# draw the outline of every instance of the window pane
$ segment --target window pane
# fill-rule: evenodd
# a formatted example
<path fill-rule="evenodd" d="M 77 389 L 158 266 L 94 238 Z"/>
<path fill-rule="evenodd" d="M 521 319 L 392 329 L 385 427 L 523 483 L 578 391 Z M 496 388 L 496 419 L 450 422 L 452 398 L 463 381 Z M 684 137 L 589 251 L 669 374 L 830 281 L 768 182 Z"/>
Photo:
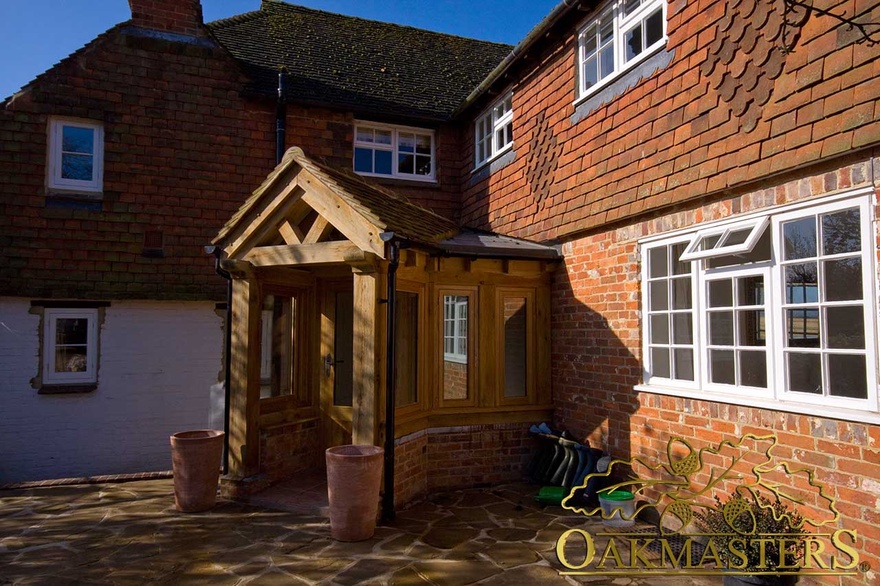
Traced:
<path fill-rule="evenodd" d="M 582 81 L 584 89 L 587 89 L 598 83 L 599 79 L 598 68 L 598 58 L 597 54 L 585 59 L 582 74 Z"/>
<path fill-rule="evenodd" d="M 723 243 L 723 246 L 732 246 L 744 244 L 753 230 L 752 226 L 747 228 L 732 231 L 728 234 Z"/>
<path fill-rule="evenodd" d="M 399 133 L 398 138 L 398 151 L 403 152 L 410 153 L 415 152 L 415 137 L 413 134 L 409 134 Z"/>
<path fill-rule="evenodd" d="M 648 262 L 649 268 L 648 273 L 650 278 L 655 278 L 667 276 L 668 272 L 667 253 L 667 249 L 664 245 L 648 250 Z"/>
<path fill-rule="evenodd" d="M 683 275 L 691 273 L 691 261 L 683 261 L 679 260 L 684 251 L 687 247 L 688 243 L 686 241 L 681 243 L 675 244 L 670 247 L 670 253 L 673 261 L 672 263 L 673 275 Z"/>
<path fill-rule="evenodd" d="M 670 378 L 670 356 L 668 348 L 651 348 L 651 361 L 652 375 L 665 378 Z"/>
<path fill-rule="evenodd" d="M 92 181 L 93 177 L 93 159 L 92 155 L 62 154 L 62 170 L 61 172 L 62 178 L 85 181 Z"/>
<path fill-rule="evenodd" d="M 862 262 L 860 257 L 823 261 L 824 277 L 824 285 L 825 301 L 862 300 Z"/>
<path fill-rule="evenodd" d="M 452 400 L 459 399 L 466 399 L 468 395 L 468 310 L 469 300 L 468 296 L 444 295 L 444 328 L 447 336 L 444 342 L 443 381 L 443 398 Z"/>
<path fill-rule="evenodd" d="M 860 399 L 867 399 L 867 379 L 865 357 L 861 355 L 828 355 L 829 375 L 829 394 L 833 396 Z"/>
<path fill-rule="evenodd" d="M 719 242 L 721 238 L 722 234 L 712 234 L 701 237 L 701 238 L 695 250 L 703 251 L 710 250 L 714 249 Z"/>
<path fill-rule="evenodd" d="M 355 148 L 354 157 L 354 168 L 356 172 L 367 173 L 373 173 L 373 152 L 371 149 L 359 148 Z"/>
<path fill-rule="evenodd" d="M 610 9 L 600 16 L 599 23 L 599 42 L 600 46 L 613 41 L 613 11 Z"/>
<path fill-rule="evenodd" d="M 627 0 L 624 2 L 623 13 L 624 16 L 628 16 L 638 8 L 642 0 Z"/>
<path fill-rule="evenodd" d="M 664 310 L 668 309 L 668 283 L 665 281 L 651 282 L 649 285 L 649 290 L 650 302 L 649 306 L 652 311 Z"/>
<path fill-rule="evenodd" d="M 294 348 L 295 314 L 296 305 L 294 298 L 271 294 L 264 297 L 261 312 L 261 325 L 263 329 L 261 339 L 261 379 L 260 398 L 276 397 L 293 394 L 296 371 L 296 362 Z M 340 377 L 340 368 L 345 368 L 341 362 L 333 364 L 335 376 Z M 337 348 L 335 359 L 340 361 L 341 357 Z"/>
<path fill-rule="evenodd" d="M 764 285 L 763 276 L 737 277 L 737 303 L 739 306 L 764 305 Z"/>
<path fill-rule="evenodd" d="M 790 391 L 810 393 L 813 394 L 822 394 L 821 361 L 821 356 L 816 354 L 787 353 L 787 371 Z"/>
<path fill-rule="evenodd" d="M 598 45 L 597 44 L 598 27 L 594 24 L 585 31 L 582 37 L 582 45 L 583 55 L 586 57 L 590 57 L 596 53 Z"/>
<path fill-rule="evenodd" d="M 625 40 L 624 44 L 625 50 L 625 61 L 628 61 L 642 52 L 643 48 L 642 39 L 642 34 L 641 25 L 638 25 L 625 33 Z"/>
<path fill-rule="evenodd" d="M 849 306 L 845 307 L 826 307 L 826 327 L 829 348 L 850 349 L 865 349 L 864 320 L 863 306 Z"/>
<path fill-rule="evenodd" d="M 746 386 L 763 388 L 767 388 L 767 374 L 766 355 L 764 352 L 750 351 L 743 351 L 739 353 L 740 384 Z"/>
<path fill-rule="evenodd" d="M 62 318 L 60 317 L 56 319 L 56 344 L 61 345 L 83 345 L 87 344 L 88 338 L 88 326 L 89 320 L 86 318 Z"/>
<path fill-rule="evenodd" d="M 661 40 L 663 36 L 663 18 L 662 9 L 658 9 L 647 18 L 645 22 L 645 43 L 646 47 L 649 47 Z"/>
<path fill-rule="evenodd" d="M 799 220 L 783 223 L 784 250 L 784 256 L 785 260 L 813 257 L 815 257 L 817 249 L 816 238 L 816 221 L 814 217 L 810 217 Z"/>
<path fill-rule="evenodd" d="M 429 176 L 432 172 L 431 157 L 416 156 L 416 174 L 419 175 Z"/>
<path fill-rule="evenodd" d="M 816 263 L 805 263 L 801 264 L 791 265 L 785 268 L 786 280 L 786 303 L 818 303 L 817 267 Z"/>
<path fill-rule="evenodd" d="M 389 151 L 376 150 L 375 153 L 375 168 L 374 172 L 378 174 L 391 175 L 392 173 L 392 153 Z"/>
<path fill-rule="evenodd" d="M 678 348 L 673 350 L 674 359 L 675 377 L 678 380 L 683 380 L 694 381 L 693 351 L 690 349 Z"/>
<path fill-rule="evenodd" d="M 822 216 L 823 242 L 823 254 L 828 255 L 855 252 L 861 251 L 860 234 L 861 229 L 859 208 L 855 208 Z"/>
<path fill-rule="evenodd" d="M 415 170 L 415 157 L 412 155 L 398 154 L 398 172 L 402 174 L 414 174 Z"/>
<path fill-rule="evenodd" d="M 68 346 L 64 347 L 56 347 L 54 368 L 55 372 L 86 372 L 87 368 L 87 353 L 85 347 L 75 346 L 73 347 Z"/>
<path fill-rule="evenodd" d="M 94 129 L 68 126 L 64 126 L 62 133 L 62 151 L 68 153 L 78 153 L 90 155 L 94 153 Z"/>
<path fill-rule="evenodd" d="M 691 280 L 689 276 L 684 278 L 677 278 L 672 280 L 672 286 L 673 302 L 672 307 L 675 309 L 690 309 L 692 306 L 692 299 Z"/>
<path fill-rule="evenodd" d="M 662 314 L 660 315 L 654 315 L 650 316 L 650 327 L 651 325 L 650 342 L 653 344 L 669 344 L 669 329 L 668 314 Z"/>
<path fill-rule="evenodd" d="M 361 127 L 358 127 L 356 130 L 355 140 L 359 142 L 367 142 L 371 143 L 374 142 L 374 137 L 373 130 Z"/>
<path fill-rule="evenodd" d="M 786 310 L 786 320 L 787 344 L 789 347 L 812 348 L 820 348 L 819 310 L 814 308 L 812 309 L 792 309 Z"/>
<path fill-rule="evenodd" d="M 614 56 L 613 45 L 610 44 L 602 49 L 601 48 L 600 57 L 600 76 L 602 80 L 613 73 L 614 69 Z"/>
<path fill-rule="evenodd" d="M 525 397 L 527 393 L 526 384 L 526 371 L 527 357 L 526 353 L 527 337 L 527 331 L 526 298 L 504 298 L 504 397 Z"/>
<path fill-rule="evenodd" d="M 388 145 L 392 145 L 392 131 L 388 130 L 384 130 L 377 129 L 375 132 L 375 141 L 377 144 Z"/>
<path fill-rule="evenodd" d="M 687 313 L 688 314 L 672 314 L 673 332 L 673 342 L 676 344 L 693 344 L 693 322 L 691 314 Z"/>
<path fill-rule="evenodd" d="M 416 135 L 415 140 L 415 149 L 416 153 L 431 155 L 431 137 L 423 135 Z"/>
<path fill-rule="evenodd" d="M 733 312 L 727 311 L 723 312 L 713 312 L 709 314 L 709 332 L 710 344 L 717 345 L 734 345 L 733 324 Z"/>
<path fill-rule="evenodd" d="M 737 312 L 739 338 L 737 343 L 742 346 L 766 346 L 766 328 L 764 310 L 748 310 Z"/>
<path fill-rule="evenodd" d="M 735 384 L 734 360 L 734 352 L 729 350 L 710 350 L 709 357 L 710 355 L 711 382 L 719 384 Z"/>
<path fill-rule="evenodd" d="M 395 373 L 395 405 L 399 407 L 416 403 L 418 399 L 418 366 L 418 295 L 411 292 L 398 291 L 395 308 L 396 314 Z"/>
<path fill-rule="evenodd" d="M 727 255 L 706 259 L 707 267 L 712 268 L 718 268 L 728 266 L 741 265 L 749 263 L 766 261 L 770 259 L 771 253 L 771 230 L 765 229 L 758 241 L 754 246 L 751 251 L 739 253 L 734 255 Z"/>
<path fill-rule="evenodd" d="M 708 285 L 709 291 L 708 299 L 709 307 L 733 307 L 733 283 L 731 279 L 710 281 Z"/>

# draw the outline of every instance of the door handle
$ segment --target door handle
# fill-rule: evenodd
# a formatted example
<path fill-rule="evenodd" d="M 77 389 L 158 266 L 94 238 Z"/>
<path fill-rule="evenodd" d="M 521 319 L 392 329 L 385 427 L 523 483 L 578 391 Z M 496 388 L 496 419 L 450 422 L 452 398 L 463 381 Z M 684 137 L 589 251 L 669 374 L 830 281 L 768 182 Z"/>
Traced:
<path fill-rule="evenodd" d="M 332 355 L 328 353 L 324 358 L 323 361 L 325 376 L 329 377 L 334 363 Z"/>

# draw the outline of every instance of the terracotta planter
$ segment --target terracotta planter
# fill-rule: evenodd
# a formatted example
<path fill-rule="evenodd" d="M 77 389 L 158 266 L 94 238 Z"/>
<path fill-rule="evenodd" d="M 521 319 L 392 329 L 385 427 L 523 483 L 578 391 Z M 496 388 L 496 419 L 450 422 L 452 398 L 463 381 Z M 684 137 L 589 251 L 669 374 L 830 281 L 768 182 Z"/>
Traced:
<path fill-rule="evenodd" d="M 380 447 L 365 445 L 347 445 L 326 449 L 326 457 L 331 536 L 338 541 L 362 541 L 371 538 L 374 533 L 377 519 L 384 450 Z"/>
<path fill-rule="evenodd" d="M 197 512 L 211 509 L 215 504 L 222 456 L 224 432 L 213 430 L 198 430 L 175 433 L 171 437 L 173 479 L 176 508 L 182 512 Z"/>

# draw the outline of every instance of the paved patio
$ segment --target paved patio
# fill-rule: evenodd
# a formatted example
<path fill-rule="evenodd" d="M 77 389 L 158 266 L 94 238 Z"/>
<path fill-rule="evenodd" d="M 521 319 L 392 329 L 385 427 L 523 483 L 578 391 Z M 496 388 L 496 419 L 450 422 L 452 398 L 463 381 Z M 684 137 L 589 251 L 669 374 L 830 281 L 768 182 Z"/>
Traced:
<path fill-rule="evenodd" d="M 650 577 L 563 577 L 554 550 L 557 537 L 570 526 L 599 530 L 599 522 L 575 515 L 559 507 L 543 507 L 532 500 L 537 488 L 522 484 L 444 493 L 399 512 L 394 524 L 379 527 L 373 540 L 359 543 L 337 543 L 330 538 L 328 520 L 321 515 L 270 509 L 266 507 L 221 500 L 211 512 L 184 515 L 174 510 L 172 480 L 164 479 L 111 484 L 63 486 L 0 491 L 0 584 L 250 584 L 312 584 L 467 585 L 541 584 L 696 585 L 721 584 L 718 578 Z"/>

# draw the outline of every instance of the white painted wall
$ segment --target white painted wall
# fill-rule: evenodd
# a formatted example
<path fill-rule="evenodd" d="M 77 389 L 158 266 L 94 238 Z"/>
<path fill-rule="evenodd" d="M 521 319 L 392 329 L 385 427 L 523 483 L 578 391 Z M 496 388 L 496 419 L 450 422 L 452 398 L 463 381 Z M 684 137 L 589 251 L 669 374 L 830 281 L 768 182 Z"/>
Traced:
<path fill-rule="evenodd" d="M 106 310 L 100 332 L 98 388 L 91 393 L 70 395 L 40 395 L 29 381 L 38 374 L 40 316 L 29 313 L 30 300 L 0 297 L 0 483 L 79 476 L 169 470 L 171 466 L 169 435 L 175 432 L 217 425 L 217 405 L 212 406 L 211 389 L 222 375 L 223 321 L 210 302 L 113 302 Z"/>

